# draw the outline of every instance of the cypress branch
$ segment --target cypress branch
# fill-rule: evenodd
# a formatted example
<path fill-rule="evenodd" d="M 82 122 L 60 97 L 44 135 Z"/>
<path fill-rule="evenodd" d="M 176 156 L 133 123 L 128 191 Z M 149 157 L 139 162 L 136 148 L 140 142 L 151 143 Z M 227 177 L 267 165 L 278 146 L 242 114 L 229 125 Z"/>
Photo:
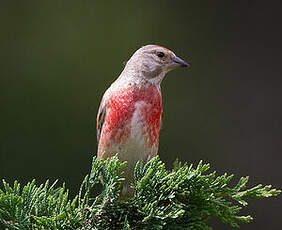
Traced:
<path fill-rule="evenodd" d="M 64 183 L 61 187 L 57 187 L 57 181 L 50 185 L 48 179 L 45 184 L 37 186 L 35 180 L 29 183 L 22 188 L 16 180 L 12 186 L 3 180 L 3 187 L 0 191 L 0 222 L 8 229 L 120 229 L 128 230 L 133 229 L 187 229 L 204 230 L 213 229 L 206 224 L 210 217 L 215 216 L 221 221 L 233 227 L 239 227 L 239 223 L 248 223 L 253 220 L 251 216 L 240 216 L 240 210 L 247 205 L 246 198 L 266 198 L 278 195 L 282 191 L 271 188 L 271 185 L 264 186 L 260 184 L 251 188 L 245 188 L 249 177 L 242 177 L 233 188 L 229 185 L 234 175 L 225 175 L 217 176 L 215 172 L 209 172 L 210 166 L 201 162 L 195 167 L 175 161 L 172 170 L 167 170 L 164 163 L 157 156 L 144 165 L 142 161 L 137 162 L 134 173 L 135 181 L 134 185 L 135 193 L 134 197 L 126 201 L 119 200 L 119 193 L 123 179 L 122 174 L 126 162 L 119 162 L 118 157 L 115 156 L 106 160 L 99 159 L 94 156 L 90 175 L 86 176 L 82 183 L 78 194 L 74 199 L 70 199 Z M 103 176 L 103 185 L 99 184 L 101 175 Z M 94 191 L 97 195 L 91 195 Z"/>

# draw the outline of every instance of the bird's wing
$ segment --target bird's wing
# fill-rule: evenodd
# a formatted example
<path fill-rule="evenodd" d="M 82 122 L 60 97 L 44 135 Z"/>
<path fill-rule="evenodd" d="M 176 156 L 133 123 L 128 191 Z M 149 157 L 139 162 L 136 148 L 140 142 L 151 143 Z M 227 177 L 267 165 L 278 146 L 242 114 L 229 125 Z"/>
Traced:
<path fill-rule="evenodd" d="M 105 104 L 104 99 L 102 99 L 98 112 L 97 117 L 97 143 L 99 143 L 100 138 L 102 130 L 103 125 L 105 121 L 106 115 L 106 102 Z"/>

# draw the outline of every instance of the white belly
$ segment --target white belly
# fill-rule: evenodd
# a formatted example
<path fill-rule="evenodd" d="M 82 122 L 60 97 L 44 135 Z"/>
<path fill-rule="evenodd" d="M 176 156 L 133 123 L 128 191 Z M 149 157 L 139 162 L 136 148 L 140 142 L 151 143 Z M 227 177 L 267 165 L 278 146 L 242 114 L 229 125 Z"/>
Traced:
<path fill-rule="evenodd" d="M 149 143 L 149 136 L 146 132 L 144 121 L 144 115 L 141 115 L 142 111 L 151 109 L 152 105 L 142 101 L 135 103 L 135 110 L 131 119 L 130 126 L 130 133 L 126 141 L 120 149 L 121 152 L 120 155 L 121 160 L 127 160 L 129 164 L 131 163 L 135 164 L 139 160 L 147 161 L 148 159 L 157 154 L 157 148 L 154 144 L 152 147 Z"/>

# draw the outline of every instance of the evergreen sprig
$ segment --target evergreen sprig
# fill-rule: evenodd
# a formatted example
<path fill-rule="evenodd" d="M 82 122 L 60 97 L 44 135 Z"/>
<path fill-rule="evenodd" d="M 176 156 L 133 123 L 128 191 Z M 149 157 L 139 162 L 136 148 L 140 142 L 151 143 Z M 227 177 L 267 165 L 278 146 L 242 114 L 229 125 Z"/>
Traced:
<path fill-rule="evenodd" d="M 0 222 L 8 229 L 110 229 L 180 229 L 203 230 L 213 229 L 207 223 L 208 219 L 213 216 L 233 227 L 238 227 L 240 222 L 248 223 L 253 219 L 249 216 L 241 216 L 239 212 L 243 207 L 247 205 L 246 198 L 265 198 L 278 195 L 281 191 L 274 189 L 269 185 L 265 186 L 259 185 L 252 188 L 246 189 L 248 177 L 242 177 L 234 187 L 229 186 L 233 176 L 225 174 L 217 177 L 215 172 L 208 172 L 210 166 L 201 162 L 195 167 L 176 161 L 172 170 L 167 170 L 164 163 L 157 156 L 145 164 L 141 161 L 136 164 L 134 175 L 135 180 L 133 186 L 135 190 L 134 197 L 126 201 L 118 199 L 123 179 L 123 168 L 127 166 L 125 162 L 119 162 L 118 157 L 115 156 L 106 160 L 93 158 L 91 173 L 84 178 L 78 194 L 74 199 L 70 199 L 64 184 L 60 187 L 56 187 L 57 180 L 50 186 L 49 181 L 37 187 L 34 179 L 22 188 L 16 180 L 12 187 L 3 179 L 3 188 L 0 192 Z"/>

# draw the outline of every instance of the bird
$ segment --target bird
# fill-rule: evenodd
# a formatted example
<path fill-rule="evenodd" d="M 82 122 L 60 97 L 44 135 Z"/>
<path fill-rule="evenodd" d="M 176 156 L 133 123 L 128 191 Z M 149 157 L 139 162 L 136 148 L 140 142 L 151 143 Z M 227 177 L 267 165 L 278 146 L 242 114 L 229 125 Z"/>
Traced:
<path fill-rule="evenodd" d="M 159 45 L 145 45 L 137 50 L 126 63 L 124 68 L 119 76 L 104 93 L 98 110 L 97 119 L 97 138 L 98 146 L 97 157 L 106 159 L 117 154 L 120 161 L 127 161 L 124 173 L 125 180 L 123 183 L 120 196 L 126 199 L 134 194 L 134 190 L 130 186 L 134 179 L 134 168 L 137 161 L 141 160 L 145 163 L 158 154 L 159 141 L 159 137 L 162 115 L 162 97 L 160 85 L 167 72 L 180 67 L 189 67 L 189 64 L 174 54 L 171 50 Z"/>

